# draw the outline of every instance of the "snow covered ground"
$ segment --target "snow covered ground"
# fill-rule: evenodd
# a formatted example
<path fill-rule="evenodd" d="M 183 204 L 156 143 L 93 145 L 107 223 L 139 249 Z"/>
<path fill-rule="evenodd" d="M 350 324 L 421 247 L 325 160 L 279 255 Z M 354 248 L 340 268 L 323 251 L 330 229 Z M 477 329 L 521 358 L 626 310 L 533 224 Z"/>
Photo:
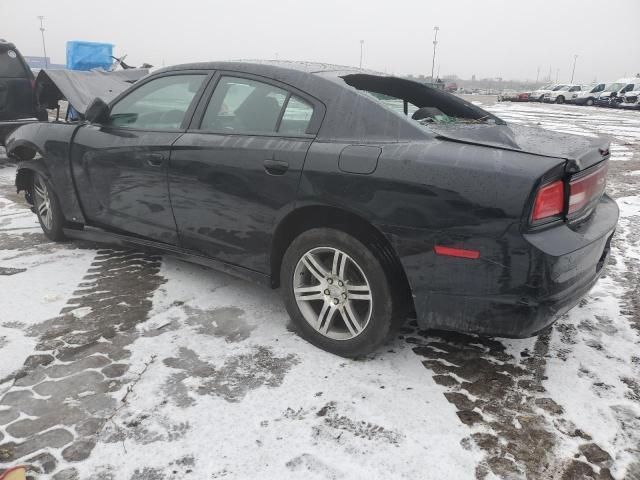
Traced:
<path fill-rule="evenodd" d="M 640 480 L 640 113 L 583 107 L 489 102 L 482 97 L 483 105 L 506 120 L 584 135 L 611 135 L 613 144 L 609 191 L 618 201 L 622 212 L 607 273 L 580 305 L 557 322 L 552 330 L 534 339 L 512 340 L 417 330 L 410 322 L 395 340 L 366 360 L 345 360 L 316 349 L 292 333 L 278 293 L 175 259 L 81 243 L 52 244 L 42 235 L 35 217 L 13 190 L 14 166 L 0 160 L 0 468 L 20 463 L 32 465 L 34 478 L 73 479 L 334 479 L 615 478 Z"/>

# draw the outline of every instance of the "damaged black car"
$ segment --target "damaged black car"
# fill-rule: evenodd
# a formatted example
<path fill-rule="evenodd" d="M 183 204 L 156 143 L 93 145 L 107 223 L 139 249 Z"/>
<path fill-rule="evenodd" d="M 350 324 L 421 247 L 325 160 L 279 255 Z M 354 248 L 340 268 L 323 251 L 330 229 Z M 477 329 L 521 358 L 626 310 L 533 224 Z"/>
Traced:
<path fill-rule="evenodd" d="M 169 67 L 149 75 L 110 100 L 96 99 L 83 107 L 80 121 L 25 125 L 7 138 L 7 154 L 19 161 L 16 181 L 17 191 L 24 191 L 46 235 L 53 240 L 76 238 L 154 249 L 281 288 L 288 313 L 302 336 L 323 349 L 344 356 L 361 356 L 381 345 L 408 316 L 415 315 L 420 327 L 515 337 L 535 335 L 576 304 L 588 292 L 604 269 L 618 216 L 617 204 L 605 193 L 609 141 L 513 125 L 457 97 L 423 84 L 373 72 L 319 64 L 282 62 L 216 62 Z"/>

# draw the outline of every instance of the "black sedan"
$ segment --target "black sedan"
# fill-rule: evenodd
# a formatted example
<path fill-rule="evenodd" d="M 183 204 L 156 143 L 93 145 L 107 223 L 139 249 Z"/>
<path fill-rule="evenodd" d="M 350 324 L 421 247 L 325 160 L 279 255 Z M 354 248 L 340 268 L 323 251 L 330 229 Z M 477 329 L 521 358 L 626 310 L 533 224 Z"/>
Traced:
<path fill-rule="evenodd" d="M 604 193 L 609 153 L 607 141 L 511 125 L 462 99 L 420 83 L 366 71 L 319 64 L 278 62 L 265 63 L 221 62 L 172 66 L 145 77 L 108 104 L 96 98 L 81 114 L 82 122 L 34 124 L 19 128 L 7 139 L 7 153 L 19 161 L 16 181 L 17 191 L 25 191 L 47 237 L 56 240 L 73 237 L 156 249 L 281 288 L 288 312 L 300 333 L 315 345 L 342 356 L 358 356 L 376 349 L 408 315 L 416 315 L 420 327 L 519 337 L 534 335 L 579 301 L 601 274 L 618 217 L 617 204 Z"/>

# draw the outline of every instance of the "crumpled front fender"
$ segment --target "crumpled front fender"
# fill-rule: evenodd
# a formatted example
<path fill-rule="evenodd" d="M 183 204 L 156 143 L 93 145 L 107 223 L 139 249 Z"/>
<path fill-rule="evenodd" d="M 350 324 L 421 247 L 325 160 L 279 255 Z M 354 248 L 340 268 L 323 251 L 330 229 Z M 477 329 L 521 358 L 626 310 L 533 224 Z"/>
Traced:
<path fill-rule="evenodd" d="M 15 184 L 18 191 L 28 191 L 32 177 L 34 172 L 41 174 L 50 184 L 58 199 L 64 216 L 69 223 L 78 224 L 84 224 L 85 220 L 74 184 L 70 162 L 71 144 L 74 133 L 82 125 L 65 123 L 49 123 L 43 122 L 22 126 L 11 133 L 6 142 L 7 155 L 12 159 L 18 161 Z"/>

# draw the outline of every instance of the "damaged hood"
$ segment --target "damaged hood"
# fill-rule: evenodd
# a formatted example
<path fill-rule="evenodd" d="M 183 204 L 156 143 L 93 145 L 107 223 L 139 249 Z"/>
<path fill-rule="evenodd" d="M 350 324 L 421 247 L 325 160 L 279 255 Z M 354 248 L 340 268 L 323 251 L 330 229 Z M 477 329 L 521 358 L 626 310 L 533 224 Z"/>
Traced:
<path fill-rule="evenodd" d="M 51 109 L 57 107 L 59 100 L 66 99 L 69 103 L 82 117 L 90 103 L 96 98 L 100 98 L 108 103 L 138 80 L 148 74 L 148 69 L 128 69 L 112 72 L 101 71 L 41 70 L 38 75 L 35 82 L 36 101 L 39 106 Z"/>
<path fill-rule="evenodd" d="M 428 126 L 439 138 L 451 141 L 484 146 L 567 160 L 567 171 L 574 172 L 582 170 L 604 159 L 609 153 L 609 139 L 601 137 L 589 137 L 555 132 L 538 127 L 531 127 L 519 125 L 456 124 L 432 124 Z"/>

